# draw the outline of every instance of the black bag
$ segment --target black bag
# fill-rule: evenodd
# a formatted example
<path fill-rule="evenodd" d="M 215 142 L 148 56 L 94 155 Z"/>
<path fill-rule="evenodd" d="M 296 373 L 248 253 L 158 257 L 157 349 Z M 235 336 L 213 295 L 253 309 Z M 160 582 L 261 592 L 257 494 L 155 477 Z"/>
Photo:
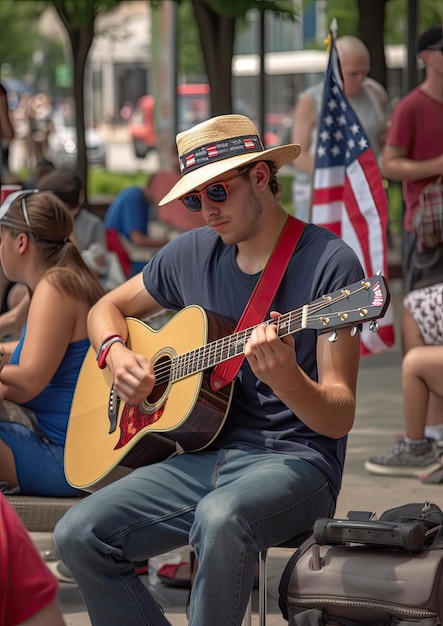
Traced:
<path fill-rule="evenodd" d="M 347 519 L 324 518 L 316 521 L 312 534 L 291 557 L 282 575 L 279 590 L 279 604 L 284 618 L 290 621 L 290 626 L 314 625 L 355 626 L 365 625 L 378 626 L 439 626 L 443 622 L 443 513 L 437 505 L 426 502 L 419 504 L 414 503 L 388 510 L 375 521 L 371 512 L 350 512 Z"/>

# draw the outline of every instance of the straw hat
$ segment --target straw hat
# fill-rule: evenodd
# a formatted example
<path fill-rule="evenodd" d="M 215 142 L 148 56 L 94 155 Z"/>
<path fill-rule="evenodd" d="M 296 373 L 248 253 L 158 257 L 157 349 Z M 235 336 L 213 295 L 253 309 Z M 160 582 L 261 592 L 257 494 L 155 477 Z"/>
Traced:
<path fill-rule="evenodd" d="M 247 116 L 231 114 L 212 118 L 197 125 L 192 128 L 177 135 L 177 147 L 180 169 L 182 177 L 159 202 L 159 206 L 178 198 L 228 171 L 254 162 L 266 160 L 273 162 L 278 168 L 293 161 L 300 153 L 301 149 L 299 145 L 293 144 L 285 145 L 265 150 L 254 123 Z"/>

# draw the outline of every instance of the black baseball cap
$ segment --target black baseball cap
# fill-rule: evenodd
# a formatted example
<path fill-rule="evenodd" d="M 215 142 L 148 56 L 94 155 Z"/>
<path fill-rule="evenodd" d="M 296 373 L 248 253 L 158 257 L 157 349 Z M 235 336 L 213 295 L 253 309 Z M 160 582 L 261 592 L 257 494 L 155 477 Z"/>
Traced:
<path fill-rule="evenodd" d="M 418 37 L 417 42 L 416 49 L 417 53 L 427 49 L 443 51 L 443 35 L 442 26 L 433 26 L 425 31 Z"/>

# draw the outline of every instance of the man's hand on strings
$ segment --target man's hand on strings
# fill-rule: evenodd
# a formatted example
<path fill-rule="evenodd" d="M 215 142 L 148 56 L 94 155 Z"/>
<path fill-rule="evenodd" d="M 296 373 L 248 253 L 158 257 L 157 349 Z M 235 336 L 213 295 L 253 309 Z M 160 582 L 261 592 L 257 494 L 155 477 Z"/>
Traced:
<path fill-rule="evenodd" d="M 293 339 L 291 335 L 279 338 L 276 324 L 267 324 L 263 323 L 256 327 L 253 331 L 245 346 L 245 355 L 254 374 L 263 382 L 275 391 L 281 389 L 293 391 L 302 380 L 302 374 L 296 362 L 296 358 Z M 273 311 L 270 319 L 276 319 L 281 315 L 277 312 Z"/>

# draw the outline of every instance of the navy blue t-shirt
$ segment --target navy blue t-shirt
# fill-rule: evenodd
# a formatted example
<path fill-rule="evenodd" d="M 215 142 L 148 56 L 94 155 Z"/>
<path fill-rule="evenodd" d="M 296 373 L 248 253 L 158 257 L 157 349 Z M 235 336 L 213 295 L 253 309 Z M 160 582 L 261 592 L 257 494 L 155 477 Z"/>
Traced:
<path fill-rule="evenodd" d="M 260 275 L 249 275 L 241 271 L 236 262 L 236 246 L 224 244 L 220 237 L 207 226 L 184 233 L 162 248 L 146 266 L 143 273 L 144 284 L 152 296 L 165 308 L 175 310 L 194 304 L 232 319 L 236 323 L 241 316 Z M 255 377 L 245 359 L 236 381 L 232 401 L 224 427 L 212 445 L 217 448 L 225 447 L 246 449 L 251 446 L 275 451 L 288 452 L 311 461 L 326 474 L 336 496 L 341 484 L 347 437 L 336 440 L 314 432 L 274 395 L 271 389 Z M 270 309 L 283 313 L 295 310 L 322 296 L 360 280 L 364 275 L 360 264 L 352 249 L 332 233 L 313 224 L 308 224 L 293 255 L 274 301 Z M 317 330 L 302 330 L 294 335 L 298 363 L 312 380 L 317 380 L 316 353 Z"/>

